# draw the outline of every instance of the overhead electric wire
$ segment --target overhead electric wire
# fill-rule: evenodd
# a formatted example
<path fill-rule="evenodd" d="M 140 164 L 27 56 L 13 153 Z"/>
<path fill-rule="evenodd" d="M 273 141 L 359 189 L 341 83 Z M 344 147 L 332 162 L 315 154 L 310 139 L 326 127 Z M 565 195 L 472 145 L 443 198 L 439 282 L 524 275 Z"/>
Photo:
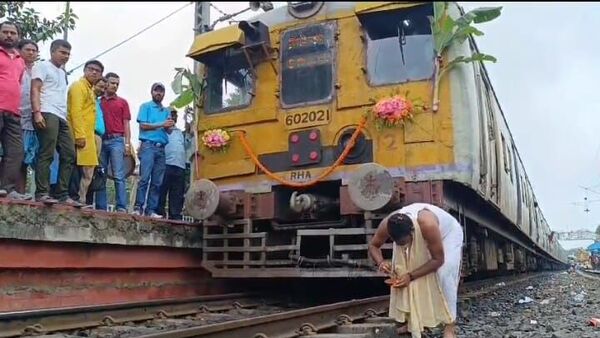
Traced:
<path fill-rule="evenodd" d="M 229 14 L 224 12 L 224 11 L 221 10 L 217 7 L 211 2 L 210 5 L 212 7 L 222 15 L 229 15 Z"/>
<path fill-rule="evenodd" d="M 90 59 L 96 59 L 111 51 L 129 41 L 155 26 L 165 20 L 177 13 L 193 3 L 194 2 L 190 2 L 185 5 L 174 11 L 157 21 L 128 38 Z M 82 63 L 74 68 L 67 72 L 69 75 L 75 70 L 86 64 Z"/>

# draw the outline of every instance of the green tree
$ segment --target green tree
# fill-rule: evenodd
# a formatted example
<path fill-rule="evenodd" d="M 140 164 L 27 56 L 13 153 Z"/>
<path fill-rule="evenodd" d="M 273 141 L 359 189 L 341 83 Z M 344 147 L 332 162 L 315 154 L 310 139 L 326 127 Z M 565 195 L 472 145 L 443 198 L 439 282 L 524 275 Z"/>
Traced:
<path fill-rule="evenodd" d="M 42 42 L 53 39 L 57 35 L 63 33 L 65 29 L 74 30 L 76 22 L 77 16 L 70 7 L 68 13 L 63 13 L 53 19 L 49 19 L 41 17 L 39 12 L 32 8 L 25 6 L 25 2 L 0 2 L 0 22 L 7 20 L 17 23 L 21 29 L 21 38 L 30 39 L 37 42 Z"/>
<path fill-rule="evenodd" d="M 598 225 L 595 232 L 598 238 L 599 236 L 600 238 L 600 225 Z"/>

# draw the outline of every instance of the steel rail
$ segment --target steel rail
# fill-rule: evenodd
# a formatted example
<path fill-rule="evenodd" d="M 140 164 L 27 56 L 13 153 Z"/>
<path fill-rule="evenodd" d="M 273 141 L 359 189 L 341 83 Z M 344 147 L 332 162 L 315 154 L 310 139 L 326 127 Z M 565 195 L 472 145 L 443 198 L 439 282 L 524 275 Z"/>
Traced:
<path fill-rule="evenodd" d="M 18 337 L 24 334 L 37 334 L 54 332 L 64 330 L 87 328 L 133 321 L 141 321 L 156 318 L 166 318 L 178 316 L 184 316 L 204 312 L 220 312 L 238 308 L 253 308 L 262 304 L 252 300 L 260 295 L 256 293 L 229 293 L 231 294 L 209 295 L 200 297 L 139 302 L 132 302 L 106 305 L 74 307 L 0 313 L 0 338 Z"/>
<path fill-rule="evenodd" d="M 591 270 L 588 269 L 584 270 L 576 270 L 576 273 L 586 278 L 591 279 L 600 280 L 600 270 Z"/>
<path fill-rule="evenodd" d="M 192 328 L 180 329 L 140 336 L 139 338 L 193 338 L 197 337 L 212 338 L 230 338 L 234 337 L 245 338 L 280 338 L 297 337 L 301 335 L 310 335 L 326 329 L 335 327 L 340 324 L 377 316 L 387 313 L 389 305 L 389 296 L 379 296 L 358 300 L 354 300 L 319 306 L 284 312 L 276 314 L 238 320 Z"/>

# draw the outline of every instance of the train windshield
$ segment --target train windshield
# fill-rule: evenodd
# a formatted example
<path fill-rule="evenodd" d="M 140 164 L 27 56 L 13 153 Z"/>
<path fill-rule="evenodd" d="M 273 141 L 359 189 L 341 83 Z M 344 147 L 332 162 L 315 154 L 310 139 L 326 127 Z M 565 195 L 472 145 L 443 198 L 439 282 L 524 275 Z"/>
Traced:
<path fill-rule="evenodd" d="M 333 75 L 334 43 L 333 34 L 334 28 L 332 24 L 317 24 L 288 31 L 283 34 L 282 43 L 281 99 L 284 107 L 289 106 L 327 101 L 331 99 L 333 90 Z"/>
<path fill-rule="evenodd" d="M 238 49 L 227 48 L 203 60 L 207 74 L 206 81 L 205 112 L 208 114 L 216 113 L 227 110 L 231 108 L 246 106 L 250 104 L 254 88 L 254 80 L 249 66 L 242 51 Z"/>
<path fill-rule="evenodd" d="M 434 68 L 434 42 L 428 17 L 433 15 L 433 9 L 431 4 L 426 4 L 403 9 L 384 11 L 361 15 L 360 20 L 367 34 L 367 65 L 369 80 L 372 85 L 380 85 L 400 83 L 429 79 L 433 76 Z"/>

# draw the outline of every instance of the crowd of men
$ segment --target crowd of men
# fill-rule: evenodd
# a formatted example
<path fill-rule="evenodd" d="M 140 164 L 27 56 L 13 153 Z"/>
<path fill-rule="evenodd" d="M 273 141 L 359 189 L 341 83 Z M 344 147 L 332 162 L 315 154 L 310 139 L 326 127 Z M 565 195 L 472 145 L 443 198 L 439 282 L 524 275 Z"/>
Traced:
<path fill-rule="evenodd" d="M 104 71 L 104 66 L 99 60 L 91 60 L 85 63 L 82 77 L 69 85 L 65 66 L 70 56 L 71 46 L 68 41 L 57 39 L 50 44 L 50 60 L 38 61 L 39 47 L 34 41 L 20 38 L 20 28 L 13 22 L 2 22 L 0 26 L 0 139 L 3 155 L 0 165 L 0 196 L 16 200 L 36 200 L 49 204 L 60 203 L 82 208 L 108 209 L 106 178 L 110 172 L 115 185 L 116 212 L 129 212 L 126 188 L 126 160 L 133 155 L 130 126 L 131 115 L 127 100 L 117 95 L 120 82 L 119 74 Z M 176 126 L 177 111 L 162 104 L 165 93 L 165 85 L 155 82 L 151 87 L 151 101 L 141 104 L 137 118 L 139 129 L 139 181 L 132 213 L 157 218 L 165 218 L 165 204 L 168 196 L 168 219 L 182 220 L 183 195 L 185 190 L 186 150 L 186 138 Z M 32 169 L 35 182 L 35 197 L 25 192 L 28 168 Z"/>

